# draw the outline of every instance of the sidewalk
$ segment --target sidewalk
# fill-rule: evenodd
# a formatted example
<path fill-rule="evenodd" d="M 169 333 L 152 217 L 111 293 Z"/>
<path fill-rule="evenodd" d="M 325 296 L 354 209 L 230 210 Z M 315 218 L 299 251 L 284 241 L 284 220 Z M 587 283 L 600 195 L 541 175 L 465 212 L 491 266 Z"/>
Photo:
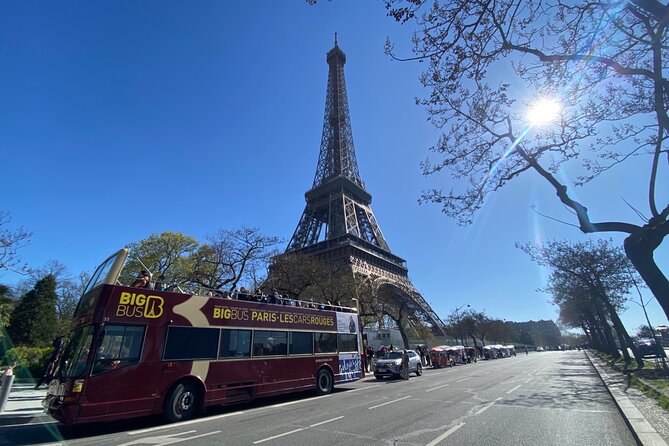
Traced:
<path fill-rule="evenodd" d="M 602 360 L 596 356 L 591 354 L 586 349 L 585 354 L 589 359 L 613 398 L 619 410 L 640 446 L 669 446 L 669 424 L 667 420 L 667 412 L 640 391 L 628 385 L 627 377 L 623 374 L 609 366 Z"/>
<path fill-rule="evenodd" d="M 33 390 L 34 384 L 18 383 L 13 383 L 8 399 L 3 412 L 0 412 L 0 426 L 40 422 L 41 423 L 55 420 L 44 413 L 41 403 L 46 394 L 46 388 L 43 387 L 39 390 Z"/>

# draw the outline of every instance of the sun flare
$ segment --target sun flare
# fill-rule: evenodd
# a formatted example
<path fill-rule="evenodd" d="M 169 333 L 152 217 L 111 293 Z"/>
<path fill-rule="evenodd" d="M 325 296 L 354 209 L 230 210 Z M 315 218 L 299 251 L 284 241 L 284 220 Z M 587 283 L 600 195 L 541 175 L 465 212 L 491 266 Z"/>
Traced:
<path fill-rule="evenodd" d="M 555 122 L 560 114 L 562 107 L 560 103 L 552 99 L 540 99 L 532 104 L 528 110 L 527 117 L 531 124 L 536 125 L 546 124 L 548 123 Z"/>

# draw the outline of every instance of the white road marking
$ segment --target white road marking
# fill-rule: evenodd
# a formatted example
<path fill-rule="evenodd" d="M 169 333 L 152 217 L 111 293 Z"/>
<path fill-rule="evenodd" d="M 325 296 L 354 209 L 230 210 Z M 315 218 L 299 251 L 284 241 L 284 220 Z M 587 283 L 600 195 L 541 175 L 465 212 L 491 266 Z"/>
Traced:
<path fill-rule="evenodd" d="M 520 387 L 521 387 L 521 385 L 517 385 L 517 386 L 513 388 L 506 392 L 508 394 L 509 394 L 516 390 Z"/>
<path fill-rule="evenodd" d="M 531 377 L 524 382 L 527 383 L 533 379 L 533 377 Z"/>
<path fill-rule="evenodd" d="M 370 410 L 380 407 L 400 401 L 412 397 L 411 395 L 405 397 L 390 401 L 374 406 L 367 408 Z"/>
<path fill-rule="evenodd" d="M 468 380 L 472 378 L 470 377 L 465 378 L 460 380 L 457 380 L 456 383 L 462 382 Z"/>
<path fill-rule="evenodd" d="M 434 446 L 436 445 L 463 426 L 464 426 L 465 423 L 459 423 L 459 424 L 451 428 L 428 444 L 428 445 L 425 446 Z"/>
<path fill-rule="evenodd" d="M 272 440 L 278 438 L 299 432 L 308 429 L 306 428 L 299 428 L 294 430 L 280 434 L 253 442 L 253 444 L 257 444 Z M 344 418 L 344 416 L 340 416 L 335 418 L 310 425 L 309 428 L 317 427 L 318 426 L 338 420 Z"/>
<path fill-rule="evenodd" d="M 182 435 L 192 433 L 197 431 L 193 430 L 184 432 L 167 435 L 152 437 L 139 438 L 139 439 L 119 445 L 120 446 L 127 446 L 143 444 L 160 445 L 167 445 L 185 441 L 189 441 L 194 439 L 216 434 L 222 431 L 213 431 L 198 435 L 182 438 L 174 438 L 178 435 Z"/>
<path fill-rule="evenodd" d="M 303 403 L 308 401 L 312 401 L 331 396 L 331 394 L 327 394 L 329 395 L 325 395 L 316 397 L 312 397 L 307 399 L 299 400 L 283 403 L 276 404 L 274 405 L 264 407 L 266 408 L 274 408 L 283 407 L 296 404 Z"/>
<path fill-rule="evenodd" d="M 379 384 L 375 384 L 377 385 L 372 385 L 355 389 L 350 390 L 346 390 L 346 394 L 351 393 L 363 390 L 366 390 L 371 388 L 378 387 L 381 385 Z"/>
<path fill-rule="evenodd" d="M 291 431 L 287 432 L 270 437 L 260 440 L 253 442 L 253 444 L 257 444 L 272 440 L 278 438 L 295 433 L 305 430 L 307 428 L 301 428 Z"/>
<path fill-rule="evenodd" d="M 341 416 L 328 420 L 313 424 L 309 426 L 311 428 L 325 424 L 331 422 L 344 418 L 344 416 Z"/>
<path fill-rule="evenodd" d="M 429 392 L 442 388 L 446 387 L 452 384 L 445 384 L 443 385 L 429 389 L 425 390 L 425 392 Z"/>
<path fill-rule="evenodd" d="M 502 399 L 503 398 L 498 398 L 491 402 L 487 405 L 475 412 L 475 415 L 479 415 L 496 403 L 498 401 Z"/>
<path fill-rule="evenodd" d="M 126 434 L 131 435 L 137 435 L 163 429 L 178 428 L 192 424 L 210 421 L 243 414 L 246 412 L 240 411 L 238 412 L 230 413 L 221 415 L 203 418 L 177 423 L 139 430 L 126 432 Z"/>

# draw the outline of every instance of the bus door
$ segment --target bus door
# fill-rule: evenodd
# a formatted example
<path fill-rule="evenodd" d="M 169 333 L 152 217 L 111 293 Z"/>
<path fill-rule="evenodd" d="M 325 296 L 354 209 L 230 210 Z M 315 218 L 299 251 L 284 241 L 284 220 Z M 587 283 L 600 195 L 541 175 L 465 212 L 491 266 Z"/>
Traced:
<path fill-rule="evenodd" d="M 81 418 L 128 413 L 147 414 L 153 410 L 157 396 L 155 380 L 150 378 L 156 374 L 149 368 L 157 366 L 150 363 L 139 361 L 146 332 L 146 326 L 137 325 L 109 324 L 101 326 L 95 346 L 95 351 L 90 376 L 85 389 L 86 403 L 82 408 Z"/>

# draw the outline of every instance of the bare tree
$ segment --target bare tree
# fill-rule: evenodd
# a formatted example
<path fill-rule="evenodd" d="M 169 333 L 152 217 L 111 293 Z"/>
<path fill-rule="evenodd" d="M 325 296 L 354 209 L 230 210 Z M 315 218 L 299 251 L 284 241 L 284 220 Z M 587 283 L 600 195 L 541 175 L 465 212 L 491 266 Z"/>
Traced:
<path fill-rule="evenodd" d="M 435 189 L 424 192 L 421 201 L 441 204 L 443 212 L 466 225 L 489 195 L 523 173 L 531 171 L 543 178 L 554 190 L 559 201 L 570 211 L 577 227 L 584 233 L 617 232 L 627 235 L 624 244 L 626 254 L 669 317 L 669 281 L 653 260 L 653 253 L 669 232 L 669 204 L 657 188 L 666 178 L 669 155 L 665 142 L 669 133 L 669 82 L 664 72 L 667 68 L 669 6 L 651 0 L 578 2 L 529 0 L 453 0 L 449 1 L 387 0 L 388 13 L 401 23 L 414 22 L 418 28 L 413 40 L 414 58 L 400 59 L 389 41 L 386 51 L 396 59 L 425 61 L 427 66 L 420 79 L 431 94 L 417 102 L 426 107 L 431 122 L 445 133 L 432 149 L 438 160 L 423 163 L 424 174 L 433 175 L 447 169 L 459 185 L 449 191 Z M 578 186 L 596 179 L 612 169 L 622 170 L 634 157 L 647 162 L 647 178 L 629 174 L 628 181 L 645 181 L 647 210 L 634 209 L 639 221 L 593 221 L 588 209 L 556 174 L 567 162 L 579 162 L 582 173 L 574 185 Z M 518 102 L 529 89 L 538 97 L 554 97 L 564 106 L 549 127 L 535 128 L 522 117 L 525 105 Z M 490 73 L 504 73 L 504 80 L 494 76 Z"/>
<path fill-rule="evenodd" d="M 15 229 L 8 229 L 11 222 L 11 216 L 4 211 L 0 211 L 0 270 L 7 270 L 18 273 L 26 273 L 27 269 L 26 265 L 21 263 L 18 251 L 28 243 L 32 233 L 26 230 L 22 227 Z"/>
<path fill-rule="evenodd" d="M 199 248 L 192 258 L 193 273 L 189 280 L 195 284 L 212 289 L 234 289 L 241 284 L 253 283 L 253 277 L 257 277 L 258 269 L 266 269 L 272 256 L 276 255 L 276 246 L 283 241 L 277 237 L 263 235 L 258 228 L 251 228 L 243 227 L 236 230 L 220 230 L 214 234 L 207 237 L 208 242 Z"/>

